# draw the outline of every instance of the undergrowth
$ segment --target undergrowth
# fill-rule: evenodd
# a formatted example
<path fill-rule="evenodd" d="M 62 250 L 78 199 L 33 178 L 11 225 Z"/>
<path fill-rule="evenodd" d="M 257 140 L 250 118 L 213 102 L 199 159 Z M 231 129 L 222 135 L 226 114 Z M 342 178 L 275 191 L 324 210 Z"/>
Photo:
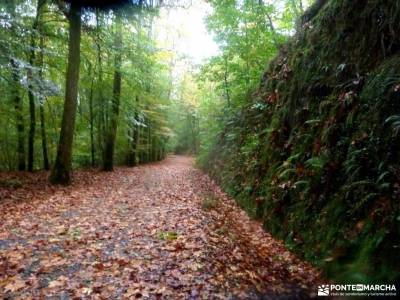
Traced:
<path fill-rule="evenodd" d="M 329 2 L 315 18 L 305 24 L 289 43 L 283 45 L 279 54 L 270 64 L 257 91 L 251 96 L 239 115 L 233 116 L 208 154 L 207 159 L 202 158 L 203 166 L 252 216 L 263 220 L 266 229 L 285 241 L 288 246 L 316 265 L 326 270 L 328 276 L 340 282 L 382 282 L 398 280 L 400 268 L 398 256 L 400 245 L 400 140 L 398 134 L 400 126 L 400 35 L 400 1 L 384 1 L 340 0 Z"/>

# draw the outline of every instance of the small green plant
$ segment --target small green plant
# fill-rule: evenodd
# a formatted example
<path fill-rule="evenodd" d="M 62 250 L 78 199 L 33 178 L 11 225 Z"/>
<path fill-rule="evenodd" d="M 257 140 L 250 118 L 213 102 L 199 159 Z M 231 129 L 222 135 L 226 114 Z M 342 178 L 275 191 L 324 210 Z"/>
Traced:
<path fill-rule="evenodd" d="M 400 128 L 400 115 L 392 115 L 392 116 L 388 118 L 385 120 L 385 124 L 388 123 L 391 125 L 395 135 L 397 136 L 399 134 Z"/>
<path fill-rule="evenodd" d="M 223 225 L 215 230 L 215 234 L 216 233 L 221 236 L 224 236 L 228 238 L 233 241 L 237 239 L 237 236 L 232 232 L 231 231 L 228 224 L 223 224 Z"/>
<path fill-rule="evenodd" d="M 7 188 L 19 188 L 23 186 L 22 182 L 20 180 L 16 179 L 3 179 L 5 180 L 0 180 L 0 187 Z"/>
<path fill-rule="evenodd" d="M 229 231 L 228 227 L 225 224 L 215 230 L 215 232 L 219 235 L 224 235 L 222 236 L 228 235 Z"/>
<path fill-rule="evenodd" d="M 202 207 L 203 210 L 208 211 L 214 209 L 218 206 L 218 199 L 213 195 L 208 195 L 203 198 Z"/>
<path fill-rule="evenodd" d="M 176 232 L 172 232 L 166 231 L 168 232 L 160 231 L 157 234 L 158 239 L 169 241 L 172 241 L 177 239 L 178 238 L 178 234 Z"/>
<path fill-rule="evenodd" d="M 68 230 L 68 235 L 74 239 L 79 239 L 81 236 L 81 230 L 79 228 L 76 228 Z"/>

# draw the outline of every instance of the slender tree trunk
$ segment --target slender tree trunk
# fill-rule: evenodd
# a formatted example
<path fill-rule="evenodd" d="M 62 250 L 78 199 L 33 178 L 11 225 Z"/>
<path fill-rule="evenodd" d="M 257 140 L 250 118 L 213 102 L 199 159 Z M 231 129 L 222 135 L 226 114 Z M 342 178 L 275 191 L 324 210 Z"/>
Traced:
<path fill-rule="evenodd" d="M 132 139 L 130 153 L 128 161 L 129 166 L 134 166 L 138 165 L 138 155 L 139 135 L 139 125 L 133 123 L 132 128 Z M 139 98 L 140 97 L 136 96 L 136 106 L 134 116 L 135 121 L 137 122 L 139 115 L 138 110 L 139 112 Z"/>
<path fill-rule="evenodd" d="M 38 2 L 37 15 L 32 29 L 33 31 L 31 37 L 29 61 L 30 65 L 27 72 L 27 76 L 29 84 L 28 85 L 29 112 L 30 114 L 30 125 L 28 141 L 28 171 L 33 172 L 34 156 L 34 149 L 35 133 L 36 123 L 35 104 L 35 100 L 33 90 L 34 89 L 33 82 L 33 68 L 35 63 L 36 33 L 38 21 L 38 16 L 40 13 L 40 1 Z"/>
<path fill-rule="evenodd" d="M 141 157 L 140 162 L 144 162 L 145 163 L 149 162 L 148 150 L 148 146 L 149 140 L 148 141 L 149 135 L 149 128 L 150 126 L 149 121 L 146 116 L 144 119 L 144 124 L 147 124 L 147 127 L 144 127 L 142 130 L 142 137 L 141 135 L 142 144 Z"/>
<path fill-rule="evenodd" d="M 192 127 L 193 133 L 192 131 L 193 139 L 193 146 L 194 154 L 197 154 L 197 127 L 196 125 L 197 121 L 195 116 L 192 116 Z"/>
<path fill-rule="evenodd" d="M 106 104 L 104 100 L 102 87 L 103 87 L 102 57 L 101 54 L 102 49 L 101 46 L 101 41 L 100 32 L 101 24 L 100 20 L 102 15 L 99 10 L 96 10 L 96 27 L 97 29 L 95 42 L 96 44 L 97 55 L 98 73 L 98 87 L 99 85 L 97 99 L 98 111 L 98 115 L 97 122 L 98 120 L 97 128 L 98 126 L 97 143 L 103 165 L 105 156 L 104 151 L 105 138 L 106 126 Z"/>
<path fill-rule="evenodd" d="M 224 63 L 225 68 L 224 77 L 224 83 L 226 96 L 228 107 L 232 106 L 231 105 L 230 94 L 229 90 L 228 77 L 228 65 L 227 58 L 228 57 L 224 56 Z"/>
<path fill-rule="evenodd" d="M 94 80 L 94 76 L 93 76 L 91 84 L 89 99 L 89 108 L 90 128 L 90 132 L 91 152 L 91 164 L 93 168 L 95 165 L 95 151 L 94 132 L 94 121 L 93 102 L 93 92 Z"/>
<path fill-rule="evenodd" d="M 72 148 L 76 114 L 78 89 L 80 58 L 81 21 L 81 9 L 78 3 L 74 1 L 71 5 L 69 19 L 69 50 L 67 71 L 66 78 L 66 90 L 63 116 L 62 120 L 60 138 L 57 150 L 57 154 L 55 164 L 51 176 L 51 182 L 54 184 L 68 184 L 71 182 Z"/>
<path fill-rule="evenodd" d="M 147 149 L 148 149 L 147 145 L 148 141 L 148 126 L 150 125 L 147 125 L 147 127 L 141 127 L 139 130 L 139 148 L 140 146 L 139 154 L 140 152 L 139 159 L 139 163 L 147 163 L 148 161 L 148 153 Z M 149 122 L 148 118 L 145 115 L 143 121 L 144 124 L 148 124 Z M 145 108 L 148 109 L 148 107 Z"/>
<path fill-rule="evenodd" d="M 138 165 L 138 156 L 139 138 L 139 125 L 135 125 L 133 133 L 133 139 L 132 144 L 133 142 L 132 149 L 134 155 L 134 159 L 133 164 L 134 166 Z M 137 112 L 136 114 L 136 118 L 138 116 Z"/>
<path fill-rule="evenodd" d="M 266 13 L 266 16 L 268 21 L 268 25 L 270 30 L 272 34 L 273 43 L 277 49 L 279 47 L 279 43 L 276 37 L 277 37 L 277 33 L 275 28 L 273 22 L 271 15 L 268 13 Z M 263 0 L 259 0 L 259 7 L 263 7 L 265 5 Z"/>
<path fill-rule="evenodd" d="M 45 115 L 44 107 L 45 99 L 43 96 L 41 102 L 40 100 L 39 109 L 40 124 L 41 130 L 42 149 L 43 161 L 43 168 L 46 170 L 50 170 L 50 167 L 48 155 L 47 142 L 46 130 Z M 44 38 L 43 33 L 40 29 L 40 50 L 38 54 L 38 60 L 37 65 L 39 69 L 39 80 L 42 81 L 43 79 L 43 63 L 44 59 L 43 55 L 44 47 Z"/>
<path fill-rule="evenodd" d="M 20 94 L 20 72 L 19 67 L 17 61 L 13 58 L 13 54 L 10 54 L 11 58 L 10 59 L 12 83 L 12 89 L 11 93 L 14 104 L 16 116 L 17 143 L 17 156 L 18 170 L 22 171 L 26 169 L 25 160 L 25 150 L 24 141 L 25 135 L 24 130 L 23 107 L 23 100 Z M 11 16 L 11 19 L 14 21 L 16 17 L 16 6 L 14 0 L 10 0 L 6 2 L 7 6 L 6 7 L 8 12 Z M 14 23 L 11 23 L 10 31 L 16 36 L 17 35 L 16 30 Z"/>
<path fill-rule="evenodd" d="M 34 159 L 34 147 L 36 124 L 35 99 L 33 91 L 34 87 L 33 82 L 33 69 L 36 65 L 35 58 L 37 32 L 39 29 L 42 9 L 46 0 L 39 0 L 37 4 L 36 16 L 32 29 L 29 57 L 30 69 L 29 67 L 27 73 L 28 83 L 29 81 L 28 88 L 29 109 L 30 115 L 30 126 L 28 142 L 28 171 L 33 171 Z"/>
<path fill-rule="evenodd" d="M 20 77 L 19 73 L 18 66 L 13 58 L 10 62 L 12 67 L 13 89 L 13 93 L 12 91 L 16 115 L 17 142 L 18 171 L 23 171 L 26 169 L 25 160 L 25 155 L 24 136 L 25 138 L 24 129 L 23 106 L 22 98 L 19 92 L 19 85 Z"/>
<path fill-rule="evenodd" d="M 152 161 L 151 152 L 152 145 L 151 134 L 151 123 L 150 118 L 148 122 L 147 133 L 147 161 L 150 162 Z"/>
<path fill-rule="evenodd" d="M 105 151 L 104 164 L 103 169 L 106 171 L 112 171 L 114 164 L 114 153 L 118 122 L 120 104 L 121 88 L 122 76 L 121 72 L 122 56 L 122 29 L 121 16 L 117 13 L 116 20 L 116 31 L 114 44 L 115 48 L 114 77 L 113 90 L 112 109 L 109 129 L 107 135 L 105 145 Z"/>
<path fill-rule="evenodd" d="M 133 139 L 135 158 L 135 165 L 138 165 L 139 162 L 138 151 L 140 139 L 140 125 L 136 124 L 134 130 L 133 135 Z M 136 96 L 136 100 L 135 119 L 138 120 L 139 118 L 139 96 Z"/>
<path fill-rule="evenodd" d="M 5 149 L 4 153 L 7 166 L 9 171 L 12 171 L 14 168 L 14 160 L 11 153 L 9 145 L 9 132 L 10 134 L 9 126 L 8 122 L 4 125 L 6 125 L 5 132 L 5 140 L 4 138 Z"/>
<path fill-rule="evenodd" d="M 250 66 L 249 62 L 250 60 L 249 53 L 244 53 L 243 56 L 246 66 L 246 74 L 245 79 L 248 86 L 250 82 Z M 249 49 L 249 43 L 250 45 L 248 34 L 248 25 L 246 17 L 244 21 L 245 35 L 245 39 L 246 49 Z"/>
<path fill-rule="evenodd" d="M 43 168 L 46 170 L 50 170 L 50 166 L 48 157 L 47 142 L 46 130 L 45 121 L 44 106 L 42 103 L 39 108 L 40 119 L 41 129 L 42 146 L 43 164 Z"/>
<path fill-rule="evenodd" d="M 29 89 L 28 94 L 29 104 L 30 120 L 30 124 L 28 142 L 28 171 L 33 172 L 34 156 L 34 142 L 35 138 L 36 122 L 35 105 L 35 101 L 33 93 L 31 90 L 33 87 L 30 83 L 29 85 Z M 28 80 L 31 81 L 32 79 L 32 72 L 30 69 L 28 72 Z"/>

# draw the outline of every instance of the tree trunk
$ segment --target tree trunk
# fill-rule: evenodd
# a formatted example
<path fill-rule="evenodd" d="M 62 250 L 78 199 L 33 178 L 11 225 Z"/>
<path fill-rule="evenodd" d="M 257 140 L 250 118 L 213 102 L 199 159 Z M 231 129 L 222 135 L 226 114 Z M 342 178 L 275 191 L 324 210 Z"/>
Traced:
<path fill-rule="evenodd" d="M 93 102 L 93 93 L 94 79 L 94 75 L 91 84 L 89 99 L 89 111 L 90 117 L 89 115 L 90 121 L 90 132 L 91 152 L 91 166 L 94 167 L 95 165 L 95 151 L 94 132 L 94 121 Z"/>
<path fill-rule="evenodd" d="M 58 144 L 56 160 L 51 176 L 51 182 L 54 184 L 69 184 L 71 181 L 72 149 L 77 104 L 80 56 L 81 22 L 81 9 L 75 1 L 71 4 L 69 19 L 69 50 L 67 71 L 66 78 L 66 90 L 63 115 L 61 127 L 60 139 Z"/>
<path fill-rule="evenodd" d="M 17 143 L 17 155 L 18 171 L 24 171 L 26 167 L 25 162 L 25 151 L 24 140 L 25 136 L 24 131 L 23 106 L 23 100 L 20 94 L 19 88 L 20 86 L 20 72 L 19 67 L 17 62 L 13 56 L 13 53 L 10 53 L 10 58 L 11 72 L 12 82 L 11 93 L 14 104 L 16 116 Z M 11 19 L 14 21 L 16 18 L 16 14 L 15 12 L 16 8 L 14 0 L 10 0 L 6 2 L 7 6 L 6 5 L 7 12 L 11 15 Z M 15 26 L 12 21 L 10 30 L 15 36 L 17 35 Z"/>
<path fill-rule="evenodd" d="M 47 143 L 46 130 L 45 121 L 44 108 L 44 104 L 41 104 L 39 108 L 41 128 L 42 147 L 43 161 L 43 168 L 46 170 L 50 170 L 50 166 L 48 156 Z"/>
<path fill-rule="evenodd" d="M 139 125 L 135 125 L 133 135 L 133 145 L 132 150 L 134 154 L 134 166 L 138 165 L 138 155 L 139 139 L 139 129 L 140 131 Z M 138 113 L 138 108 L 137 106 L 135 114 L 135 118 L 138 119 L 139 114 Z M 138 96 L 137 99 L 137 104 L 138 102 Z"/>
<path fill-rule="evenodd" d="M 151 162 L 152 161 L 151 152 L 152 143 L 151 134 L 151 122 L 149 118 L 148 122 L 147 133 L 147 162 Z"/>
<path fill-rule="evenodd" d="M 137 166 L 138 164 L 138 155 L 139 133 L 139 125 L 137 124 L 133 124 L 132 127 L 132 139 L 130 152 L 131 152 L 129 156 L 128 163 L 131 166 Z M 137 122 L 139 117 L 139 98 L 140 97 L 136 96 L 136 106 L 134 116 L 135 121 Z"/>
<path fill-rule="evenodd" d="M 104 163 L 103 167 L 104 171 L 112 171 L 114 164 L 114 157 L 115 143 L 117 131 L 119 112 L 120 104 L 121 86 L 122 76 L 121 72 L 122 56 L 122 28 L 121 17 L 118 13 L 116 16 L 116 29 L 114 45 L 115 49 L 115 64 L 113 89 L 112 110 L 111 115 L 110 124 L 107 135 L 105 145 L 105 152 Z"/>
<path fill-rule="evenodd" d="M 104 150 L 106 127 L 106 104 L 105 99 L 103 95 L 103 78 L 102 59 L 101 34 L 100 36 L 101 28 L 101 21 L 102 15 L 100 11 L 96 9 L 96 39 L 95 39 L 97 59 L 98 69 L 98 81 L 97 85 L 99 86 L 97 96 L 98 115 L 97 120 L 97 126 L 98 130 L 97 135 L 97 144 L 102 162 L 104 165 L 104 156 L 105 158 Z"/>
<path fill-rule="evenodd" d="M 228 56 L 224 55 L 224 65 L 225 69 L 224 76 L 224 82 L 226 98 L 228 107 L 232 106 L 231 105 L 230 94 L 229 90 L 228 77 L 228 64 L 227 57 Z"/>
<path fill-rule="evenodd" d="M 36 16 L 32 29 L 29 58 L 30 68 L 29 66 L 27 73 L 28 83 L 28 96 L 29 102 L 30 122 L 30 126 L 28 142 L 28 171 L 33 171 L 34 159 L 34 147 L 36 124 L 35 101 L 33 90 L 35 88 L 33 84 L 33 69 L 36 65 L 35 58 L 37 32 L 39 29 L 42 9 L 46 0 L 39 0 L 37 4 Z"/>
<path fill-rule="evenodd" d="M 42 147 L 43 163 L 43 168 L 46 170 L 50 170 L 50 167 L 48 155 L 47 142 L 46 130 L 45 115 L 44 107 L 45 99 L 43 96 L 41 102 L 40 100 L 39 109 L 40 124 L 41 130 Z M 43 60 L 44 42 L 45 44 L 43 33 L 40 29 L 40 50 L 38 54 L 37 65 L 39 69 L 39 80 L 42 81 L 43 79 Z"/>
<path fill-rule="evenodd" d="M 16 115 L 17 142 L 18 171 L 24 171 L 26 167 L 25 162 L 25 155 L 24 136 L 25 138 L 24 129 L 23 106 L 22 99 L 19 92 L 19 83 L 20 81 L 19 68 L 15 60 L 11 59 L 10 61 L 12 69 L 13 89 L 13 93 L 12 91 Z"/>
<path fill-rule="evenodd" d="M 34 87 L 30 84 L 29 83 L 29 88 L 28 95 L 29 103 L 30 121 L 30 125 L 28 141 L 28 171 L 33 172 L 34 156 L 34 148 L 35 132 L 36 126 L 35 105 L 35 101 L 33 93 L 31 90 Z M 30 69 L 28 72 L 28 80 L 32 81 L 32 72 Z"/>

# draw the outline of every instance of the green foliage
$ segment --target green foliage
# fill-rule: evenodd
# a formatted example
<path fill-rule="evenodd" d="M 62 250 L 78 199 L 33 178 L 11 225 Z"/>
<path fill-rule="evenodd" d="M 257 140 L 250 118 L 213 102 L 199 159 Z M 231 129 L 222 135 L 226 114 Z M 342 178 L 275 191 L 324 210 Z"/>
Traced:
<path fill-rule="evenodd" d="M 5 180 L 0 180 L 0 187 L 9 188 L 19 188 L 23 186 L 22 182 L 20 180 L 16 179 L 3 179 Z"/>
<path fill-rule="evenodd" d="M 78 103 L 72 159 L 74 167 L 100 166 L 104 158 L 104 145 L 112 114 L 113 76 L 115 69 L 114 55 L 120 50 L 123 63 L 121 67 L 122 81 L 121 104 L 116 142 L 115 159 L 117 164 L 126 164 L 134 156 L 137 163 L 158 160 L 164 157 L 170 133 L 166 108 L 170 103 L 168 92 L 170 73 L 169 59 L 166 51 L 157 49 L 155 37 L 152 33 L 152 28 L 157 12 L 153 10 L 127 10 L 122 23 L 123 45 L 122 49 L 115 49 L 114 42 L 116 27 L 114 14 L 110 11 L 84 10 L 81 44 L 81 58 Z M 21 79 L 16 88 L 22 99 L 22 110 L 24 130 L 23 143 L 28 141 L 29 108 L 27 91 L 31 91 L 34 95 L 36 120 L 36 131 L 34 135 L 34 169 L 39 169 L 43 167 L 42 143 L 46 146 L 51 165 L 55 159 L 64 101 L 68 38 L 68 23 L 59 6 L 50 1 L 45 2 L 43 12 L 35 26 L 35 20 L 37 0 L 27 0 L 25 1 L 9 1 L 15 3 L 15 16 L 10 16 L 7 2 L 0 4 L 0 16 L 2 20 L 0 27 L 0 87 L 3 97 L 0 101 L 0 126 L 6 130 L 0 130 L 0 170 L 14 170 L 17 166 L 17 152 L 18 136 L 13 98 L 12 71 L 9 63 L 10 59 L 15 59 Z M 138 141 L 133 141 L 133 132 L 136 128 L 140 132 Z M 36 59 L 32 62 L 28 59 L 33 49 Z M 32 70 L 32 85 L 26 73 Z M 42 124 L 47 138 L 43 143 Z M 40 110 L 43 110 L 43 123 L 40 117 Z M 32 50 L 31 44 L 32 38 L 35 46 Z M 14 31 L 8 30 L 12 23 Z"/>
<path fill-rule="evenodd" d="M 400 115 L 395 115 L 391 116 L 385 120 L 385 123 L 389 123 L 392 127 L 395 134 L 397 136 L 400 130 Z"/>
<path fill-rule="evenodd" d="M 174 129 L 174 134 L 169 144 L 174 152 L 180 154 L 197 154 L 199 147 L 199 99 L 201 99 L 201 94 L 193 77 L 190 73 L 186 73 L 181 80 L 177 92 L 177 98 L 171 101 L 169 119 L 170 127 Z"/>
<path fill-rule="evenodd" d="M 210 195 L 205 195 L 202 202 L 202 209 L 206 211 L 212 210 L 216 208 L 217 208 L 218 204 L 218 198 L 216 198 L 216 196 L 212 194 L 208 194 Z"/>
<path fill-rule="evenodd" d="M 214 136 L 201 138 L 200 163 L 250 214 L 263 220 L 266 228 L 303 256 L 327 271 L 328 275 L 342 282 L 394 281 L 398 277 L 399 263 L 396 252 L 400 245 L 399 208 L 400 144 L 398 137 L 400 108 L 399 78 L 400 62 L 398 52 L 400 41 L 398 36 L 400 9 L 398 2 L 376 1 L 361 5 L 356 1 L 329 1 L 280 49 L 279 53 L 270 63 L 260 84 L 255 88 L 244 76 L 247 68 L 233 57 L 238 57 L 245 62 L 247 58 L 239 54 L 248 52 L 243 35 L 235 35 L 246 26 L 239 26 L 242 12 L 251 1 L 244 1 L 242 6 L 233 1 L 214 2 L 216 16 L 210 20 L 209 28 L 215 32 L 223 50 L 222 57 L 213 61 L 203 69 L 202 76 L 216 86 L 215 93 L 227 104 L 208 104 L 221 110 Z M 226 100 L 223 55 L 228 57 L 230 104 Z M 279 34 L 293 27 L 294 22 L 286 22 Z M 260 45 L 268 54 L 273 44 L 269 37 L 270 46 Z M 229 6 L 225 12 L 223 5 Z"/>
<path fill-rule="evenodd" d="M 178 234 L 175 232 L 169 232 L 159 231 L 157 234 L 158 239 L 169 241 L 172 241 L 177 239 L 178 238 Z"/>

